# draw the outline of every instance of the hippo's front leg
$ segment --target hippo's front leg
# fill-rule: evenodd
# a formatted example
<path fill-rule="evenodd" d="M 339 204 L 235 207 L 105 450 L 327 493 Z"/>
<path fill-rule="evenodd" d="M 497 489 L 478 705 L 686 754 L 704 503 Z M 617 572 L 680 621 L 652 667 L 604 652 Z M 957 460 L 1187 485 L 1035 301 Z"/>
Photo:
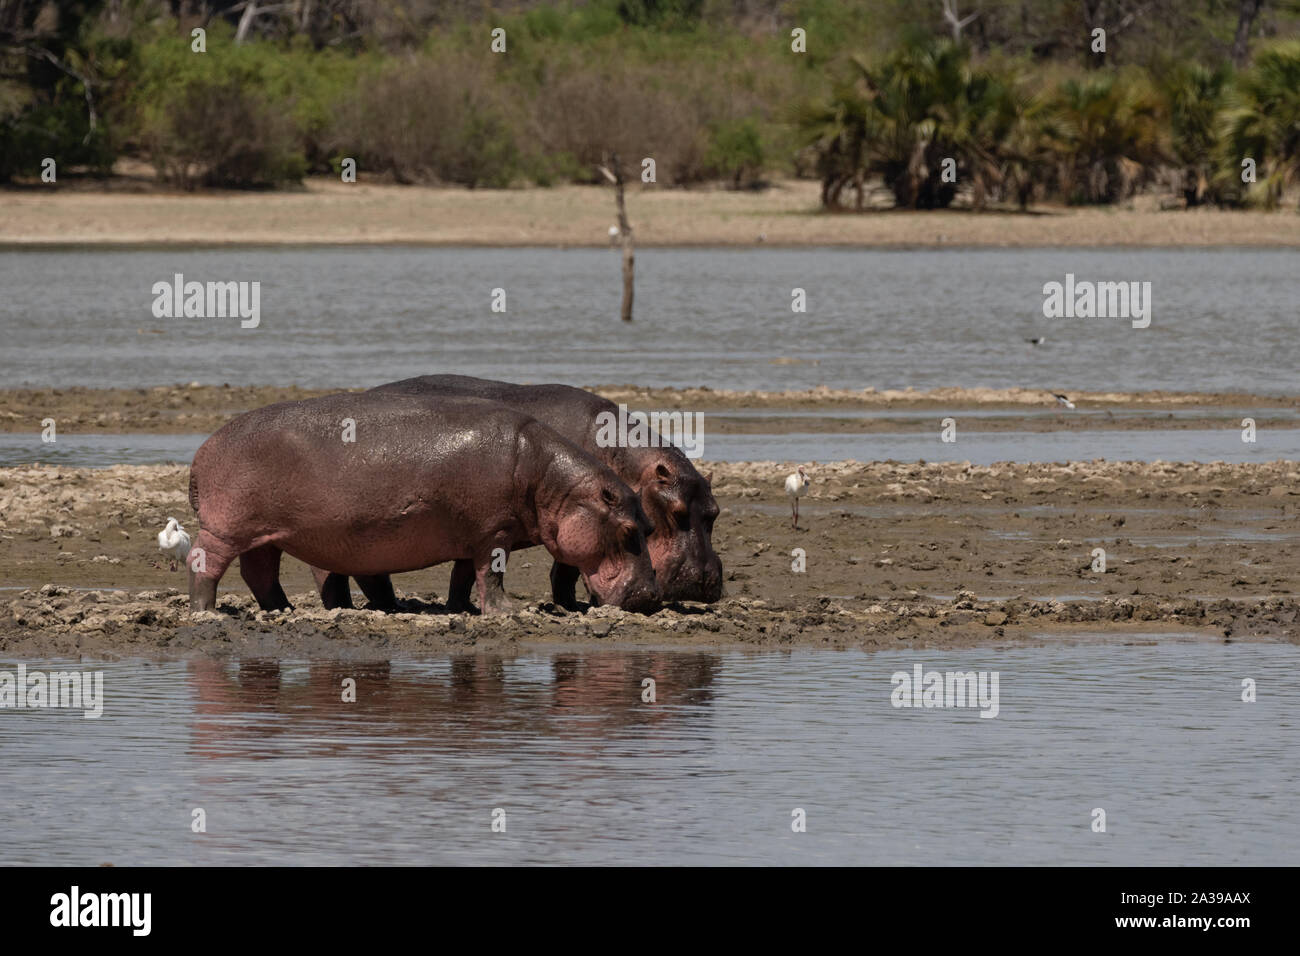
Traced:
<path fill-rule="evenodd" d="M 577 611 L 576 585 L 581 573 L 578 568 L 555 561 L 552 566 L 550 574 L 552 589 L 552 599 L 555 604 L 569 611 Z"/>
<path fill-rule="evenodd" d="M 215 611 L 217 587 L 217 579 L 206 575 L 196 575 L 192 567 L 188 573 L 189 585 L 190 607 L 192 611 Z"/>
<path fill-rule="evenodd" d="M 188 570 L 190 608 L 194 611 L 215 611 L 218 582 L 234 559 L 235 549 L 206 529 L 201 529 L 194 546 L 185 559 Z"/>

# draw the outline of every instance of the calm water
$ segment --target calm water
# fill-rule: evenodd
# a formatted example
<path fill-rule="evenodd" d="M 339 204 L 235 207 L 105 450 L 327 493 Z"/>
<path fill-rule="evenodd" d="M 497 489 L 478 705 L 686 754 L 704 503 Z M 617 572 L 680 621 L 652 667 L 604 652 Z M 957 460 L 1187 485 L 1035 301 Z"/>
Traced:
<path fill-rule="evenodd" d="M 1125 646 L 1102 642 L 1063 647 L 910 653 L 805 652 L 760 654 L 609 651 L 502 659 L 474 657 L 380 663 L 291 662 L 82 664 L 105 671 L 105 714 L 96 721 L 68 711 L 0 711 L 0 820 L 6 863 L 245 864 L 664 862 L 960 864 L 1294 864 L 1300 851 L 1300 691 L 1294 646 L 1182 642 Z M 902 710 L 890 707 L 891 675 L 919 664 L 935 670 L 997 670 L 1000 715 L 984 720 L 976 709 Z M 357 678 L 358 703 L 341 704 L 339 689 L 345 677 Z M 1089 824 L 1093 807 L 1107 810 L 1107 833 L 1092 833 Z M 1240 702 L 1243 677 L 1258 680 L 1258 703 Z M 640 682 L 655 677 L 658 703 L 641 703 Z M 206 810 L 207 834 L 190 833 L 191 810 Z M 807 811 L 807 833 L 791 832 L 792 809 Z M 492 811 L 506 810 L 506 834 L 490 832 Z"/>
<path fill-rule="evenodd" d="M 836 461 L 840 460 L 967 461 L 980 465 L 1001 461 L 1063 461 L 1094 460 L 1263 462 L 1300 459 L 1300 429 L 1268 429 L 1259 431 L 1254 445 L 1240 442 L 1240 430 L 1232 426 L 1219 430 L 1052 432 L 959 432 L 959 441 L 947 444 L 939 439 L 938 417 L 934 416 L 935 431 L 923 434 L 850 434 L 812 433 L 709 435 L 705 425 L 704 458 L 713 461 Z M 25 433 L 0 433 L 0 468 L 38 462 L 79 467 L 104 467 L 115 464 L 188 463 L 207 435 L 86 435 L 60 434 L 55 443 L 42 443 L 39 432 Z"/>
<path fill-rule="evenodd" d="M 316 249 L 0 251 L 0 384 L 134 386 L 185 381 L 356 387 L 429 372 L 459 372 L 516 380 L 711 386 L 717 388 L 1020 386 L 1058 390 L 1252 390 L 1276 395 L 1300 392 L 1300 337 L 1296 333 L 1300 270 L 1294 250 L 640 250 L 637 259 L 637 321 L 629 327 L 617 321 L 620 286 L 617 252 L 610 250 L 355 248 Z M 1151 328 L 1136 331 L 1123 319 L 1044 319 L 1042 287 L 1070 272 L 1082 279 L 1150 281 L 1154 306 Z M 178 273 L 197 281 L 261 281 L 261 326 L 248 331 L 231 319 L 155 319 L 151 286 Z M 791 314 L 791 289 L 807 290 L 808 314 Z M 506 290 L 506 313 L 493 313 L 489 306 L 493 288 Z M 1035 349 L 1023 340 L 1046 335 L 1048 343 Z"/>

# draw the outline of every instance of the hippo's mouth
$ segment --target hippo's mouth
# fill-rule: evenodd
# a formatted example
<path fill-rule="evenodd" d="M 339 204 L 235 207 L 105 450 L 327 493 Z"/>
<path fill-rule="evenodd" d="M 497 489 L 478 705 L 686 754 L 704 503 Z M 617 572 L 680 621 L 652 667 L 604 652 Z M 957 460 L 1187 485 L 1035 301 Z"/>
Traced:
<path fill-rule="evenodd" d="M 628 611 L 649 612 L 656 610 L 661 606 L 659 587 L 652 574 L 638 574 L 636 566 L 626 562 L 618 562 L 591 573 L 583 572 L 582 577 L 589 593 L 592 606 L 613 605 Z"/>

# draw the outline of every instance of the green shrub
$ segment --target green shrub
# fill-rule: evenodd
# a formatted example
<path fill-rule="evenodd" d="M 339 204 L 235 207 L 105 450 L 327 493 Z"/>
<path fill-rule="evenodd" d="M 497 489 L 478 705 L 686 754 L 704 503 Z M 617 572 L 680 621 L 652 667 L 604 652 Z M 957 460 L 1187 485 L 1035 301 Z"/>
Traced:
<path fill-rule="evenodd" d="M 297 91 L 284 85 L 284 54 L 272 47 L 257 44 L 233 45 L 228 31 L 218 26 L 208 33 L 208 52 L 199 56 L 190 51 L 189 39 L 165 34 L 142 46 L 138 54 L 138 75 L 133 97 L 139 139 L 162 179 L 185 188 L 203 185 L 248 188 L 300 181 L 307 169 L 303 124 L 294 111 L 299 102 Z"/>
<path fill-rule="evenodd" d="M 741 188 L 745 183 L 756 179 L 764 168 L 765 157 L 759 124 L 755 118 L 749 117 L 739 120 L 729 120 L 718 125 L 713 132 L 705 158 L 706 165 L 720 175 L 730 180 L 733 188 Z"/>

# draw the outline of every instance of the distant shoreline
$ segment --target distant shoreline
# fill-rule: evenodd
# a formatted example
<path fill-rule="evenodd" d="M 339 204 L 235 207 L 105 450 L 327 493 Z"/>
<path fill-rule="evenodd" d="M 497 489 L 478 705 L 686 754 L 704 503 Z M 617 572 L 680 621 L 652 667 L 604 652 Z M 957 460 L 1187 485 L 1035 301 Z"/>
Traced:
<path fill-rule="evenodd" d="M 46 188 L 34 186 L 0 189 L 0 248 L 15 250 L 76 246 L 113 248 L 398 245 L 489 247 L 609 248 L 615 206 L 611 190 L 593 185 L 494 190 L 405 186 L 365 182 L 349 184 L 318 176 L 296 190 L 265 192 L 179 192 L 79 183 Z M 841 248 L 1287 248 L 1300 247 L 1300 216 L 1293 207 L 1274 212 L 1208 209 L 1160 210 L 1157 195 L 1140 196 L 1129 208 L 1037 206 L 1027 212 L 950 210 L 921 212 L 877 210 L 861 213 L 827 213 L 819 210 L 817 182 L 785 179 L 762 191 L 634 187 L 628 194 L 629 215 L 638 247 Z"/>

